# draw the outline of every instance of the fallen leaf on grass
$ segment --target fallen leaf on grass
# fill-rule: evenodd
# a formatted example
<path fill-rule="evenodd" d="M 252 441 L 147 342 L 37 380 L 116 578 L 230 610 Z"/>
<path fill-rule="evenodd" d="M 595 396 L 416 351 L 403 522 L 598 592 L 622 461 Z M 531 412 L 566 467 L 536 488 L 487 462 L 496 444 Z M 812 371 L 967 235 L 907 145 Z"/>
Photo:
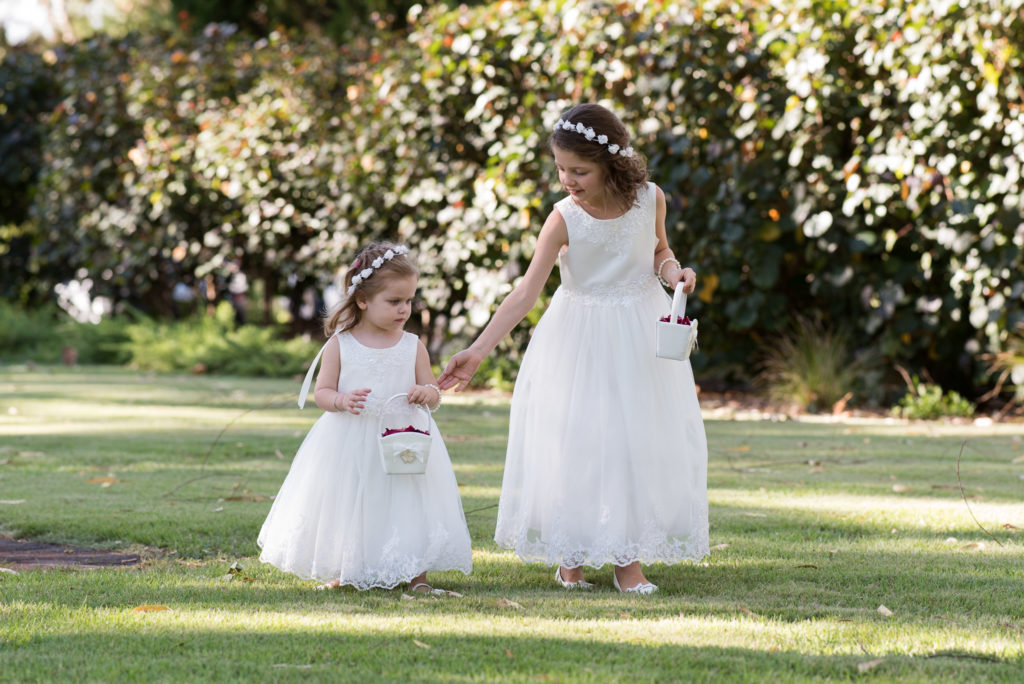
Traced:
<path fill-rule="evenodd" d="M 1005 523 L 1002 525 L 1003 529 L 1018 531 L 1021 529 L 1021 528 L 1009 523 Z"/>
<path fill-rule="evenodd" d="M 19 575 L 20 573 L 12 569 L 8 568 L 0 567 L 0 573 L 7 574 L 15 575 Z"/>
<path fill-rule="evenodd" d="M 415 597 L 412 596 L 406 593 L 402 593 L 401 595 L 401 599 L 404 600 L 415 600 Z"/>
<path fill-rule="evenodd" d="M 232 496 L 224 497 L 223 500 L 228 501 L 260 502 L 265 501 L 267 497 L 256 495 L 251 496 Z"/>
<path fill-rule="evenodd" d="M 450 590 L 445 590 L 445 596 L 448 596 L 456 598 L 463 598 L 462 594 L 458 592 Z"/>
<path fill-rule="evenodd" d="M 1015 458 L 1012 461 L 1013 464 L 1024 463 L 1024 456 L 1019 456 Z"/>
<path fill-rule="evenodd" d="M 504 598 L 499 598 L 497 601 L 497 605 L 500 607 L 506 607 L 518 609 L 522 609 L 522 605 L 514 601 Z"/>
<path fill-rule="evenodd" d="M 5 500 L 0 500 L 0 504 L 9 505 L 15 505 L 25 503 L 26 499 L 3 499 Z"/>
<path fill-rule="evenodd" d="M 723 544 L 718 544 L 710 547 L 710 551 L 722 550 L 730 547 L 731 545 L 728 543 L 721 543 Z"/>
<path fill-rule="evenodd" d="M 912 489 L 906 485 L 896 484 L 892 486 L 892 491 L 899 493 L 908 492 Z"/>
<path fill-rule="evenodd" d="M 753 617 L 760 617 L 760 616 L 749 609 L 745 607 L 741 606 L 737 608 L 745 614 L 746 614 Z"/>
<path fill-rule="evenodd" d="M 933 484 L 930 489 L 937 490 L 952 490 L 959 489 L 955 486 L 951 485 L 937 485 Z"/>
<path fill-rule="evenodd" d="M 972 542 L 974 543 L 969 543 L 962 546 L 961 549 L 966 550 L 982 550 L 986 548 L 985 542 Z"/>
<path fill-rule="evenodd" d="M 745 444 L 735 447 L 730 448 L 726 451 L 743 452 L 750 452 L 750 446 Z"/>
<path fill-rule="evenodd" d="M 813 564 L 800 564 L 793 567 L 797 568 L 814 569 L 818 569 L 818 566 Z"/>
<path fill-rule="evenodd" d="M 146 612 L 155 612 L 169 610 L 168 606 L 162 605 L 140 605 L 133 609 L 133 612 L 137 612 L 141 613 Z"/>
<path fill-rule="evenodd" d="M 87 480 L 87 483 L 97 483 L 109 485 L 115 483 L 120 482 L 120 480 L 115 477 L 108 477 L 94 477 Z"/>
<path fill-rule="evenodd" d="M 284 456 L 280 449 L 276 449 L 275 452 L 275 456 L 279 459 L 284 459 Z"/>
<path fill-rule="evenodd" d="M 514 659 L 514 655 L 510 649 L 505 649 L 505 653 L 509 659 Z"/>
<path fill-rule="evenodd" d="M 894 613 L 883 604 L 878 606 L 877 611 L 878 613 L 885 617 L 891 617 Z"/>
<path fill-rule="evenodd" d="M 863 673 L 867 672 L 873 669 L 884 662 L 884 659 L 875 659 L 873 660 L 867 661 L 857 664 L 858 672 Z"/>
<path fill-rule="evenodd" d="M 417 646 L 424 649 L 429 649 L 432 647 L 431 646 L 416 639 L 412 639 L 413 643 Z"/>

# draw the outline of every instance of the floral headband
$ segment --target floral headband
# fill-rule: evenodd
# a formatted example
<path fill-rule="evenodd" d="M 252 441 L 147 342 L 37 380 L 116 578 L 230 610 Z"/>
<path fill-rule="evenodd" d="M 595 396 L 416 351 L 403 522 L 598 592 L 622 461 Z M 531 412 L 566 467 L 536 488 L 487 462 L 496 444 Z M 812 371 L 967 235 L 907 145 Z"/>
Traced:
<path fill-rule="evenodd" d="M 409 250 L 406 246 L 402 245 L 389 249 L 382 255 L 373 260 L 367 268 L 365 268 L 352 277 L 350 285 L 347 292 L 348 296 L 352 295 L 358 285 L 373 275 L 374 271 L 382 266 L 384 262 L 392 260 L 395 256 L 399 256 L 408 254 Z M 354 265 L 357 269 L 361 264 L 362 260 L 357 260 Z"/>
<path fill-rule="evenodd" d="M 631 157 L 634 151 L 632 147 L 627 147 L 623 148 L 617 144 L 608 144 L 609 140 L 607 135 L 597 135 L 592 127 L 586 127 L 581 123 L 574 123 L 560 118 L 554 126 L 554 130 L 563 129 L 561 130 L 572 131 L 581 134 L 589 141 L 593 141 L 603 145 L 607 145 L 608 151 L 612 154 L 618 154 L 624 157 Z"/>

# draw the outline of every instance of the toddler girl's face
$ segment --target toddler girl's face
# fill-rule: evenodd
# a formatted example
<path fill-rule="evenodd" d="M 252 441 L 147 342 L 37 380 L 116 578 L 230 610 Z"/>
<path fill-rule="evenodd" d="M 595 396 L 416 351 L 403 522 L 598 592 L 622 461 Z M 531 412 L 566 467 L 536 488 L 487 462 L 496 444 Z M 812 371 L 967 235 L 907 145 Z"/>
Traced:
<path fill-rule="evenodd" d="M 413 302 L 417 286 L 417 279 L 414 275 L 403 277 L 388 277 L 384 288 L 370 297 L 359 299 L 358 304 L 363 311 L 363 318 L 366 323 L 382 331 L 393 331 L 402 329 L 411 314 Z"/>
<path fill-rule="evenodd" d="M 571 152 L 555 145 L 552 150 L 561 183 L 569 194 L 579 202 L 600 206 L 605 202 L 605 172 L 601 165 L 593 161 L 586 160 Z"/>

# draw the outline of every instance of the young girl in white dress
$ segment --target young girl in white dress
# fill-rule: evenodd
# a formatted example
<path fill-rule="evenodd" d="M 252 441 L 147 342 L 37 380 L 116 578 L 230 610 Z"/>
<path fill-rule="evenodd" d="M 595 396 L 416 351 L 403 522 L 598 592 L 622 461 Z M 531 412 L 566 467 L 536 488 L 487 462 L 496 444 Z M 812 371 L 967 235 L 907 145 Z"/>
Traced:
<path fill-rule="evenodd" d="M 565 588 L 590 588 L 581 568 L 614 564 L 614 585 L 618 590 L 648 595 L 658 588 L 644 577 L 641 563 L 699 560 L 709 552 L 706 479 L 707 459 L 706 439 L 690 363 L 656 357 L 656 321 L 668 312 L 670 299 L 658 282 L 672 289 L 681 281 L 687 294 L 695 289 L 696 272 L 681 266 L 667 243 L 665 227 L 666 202 L 662 190 L 648 180 L 645 160 L 629 146 L 628 132 L 617 116 L 597 104 L 580 104 L 562 115 L 549 140 L 560 180 L 570 195 L 559 201 L 544 223 L 529 268 L 473 344 L 452 357 L 438 384 L 444 389 L 465 387 L 482 361 L 534 305 L 557 260 L 562 282 L 537 326 L 522 361 L 512 399 L 507 455 L 494 540 L 526 561 L 556 564 L 555 579 Z"/>
<path fill-rule="evenodd" d="M 324 359 L 313 394 L 317 405 L 325 411 L 303 441 L 258 537 L 262 561 L 303 578 L 325 582 L 324 588 L 350 584 L 358 589 L 388 588 L 408 582 L 412 591 L 445 593 L 427 584 L 427 570 L 459 570 L 468 575 L 472 567 L 471 542 L 449 456 L 432 417 L 429 423 L 431 445 L 425 474 L 386 474 L 378 450 L 378 428 L 383 402 L 396 393 L 408 393 L 408 403 L 437 408 L 442 400 L 424 347 L 417 337 L 402 330 L 412 311 L 418 275 L 405 246 L 377 243 L 364 247 L 345 276 L 349 296 L 326 318 L 325 329 L 330 338 L 310 367 L 298 403 L 303 406 L 313 372 L 321 355 Z"/>

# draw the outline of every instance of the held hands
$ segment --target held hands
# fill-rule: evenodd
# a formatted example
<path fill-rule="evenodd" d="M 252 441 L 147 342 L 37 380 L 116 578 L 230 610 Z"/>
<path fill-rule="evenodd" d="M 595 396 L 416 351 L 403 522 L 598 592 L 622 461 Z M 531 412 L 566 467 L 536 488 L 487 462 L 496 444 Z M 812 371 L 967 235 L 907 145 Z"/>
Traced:
<path fill-rule="evenodd" d="M 364 408 L 366 400 L 371 391 L 368 387 L 348 392 L 339 392 L 334 400 L 333 405 L 340 412 L 348 412 L 358 416 Z"/>
<path fill-rule="evenodd" d="M 462 391 L 469 383 L 485 356 L 470 349 L 466 349 L 452 356 L 438 380 L 438 384 L 444 391 L 456 386 L 456 391 Z"/>

